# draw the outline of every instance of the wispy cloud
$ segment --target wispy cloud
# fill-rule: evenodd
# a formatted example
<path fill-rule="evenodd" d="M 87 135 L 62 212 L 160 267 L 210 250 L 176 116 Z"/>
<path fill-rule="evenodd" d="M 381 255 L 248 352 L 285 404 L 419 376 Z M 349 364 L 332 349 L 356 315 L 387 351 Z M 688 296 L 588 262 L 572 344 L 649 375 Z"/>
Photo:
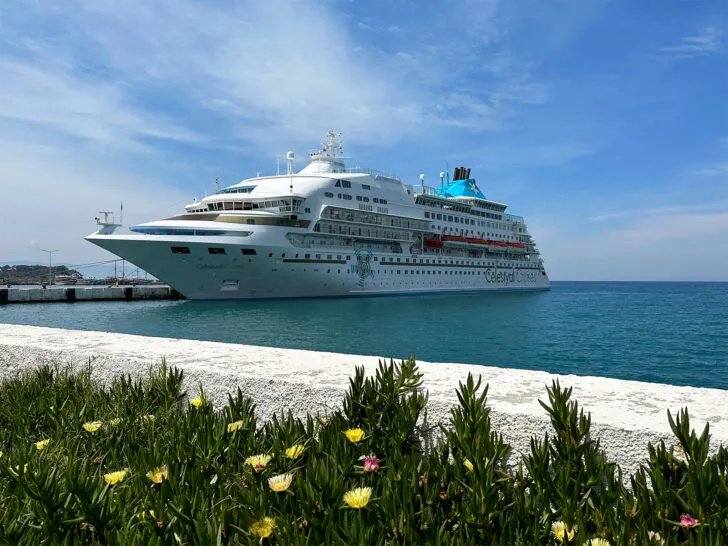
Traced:
<path fill-rule="evenodd" d="M 717 25 L 710 25 L 703 28 L 696 34 L 682 38 L 678 44 L 659 48 L 660 52 L 674 58 L 681 59 L 685 59 L 712 54 L 720 51 L 723 47 L 723 32 Z"/>
<path fill-rule="evenodd" d="M 650 216 L 699 214 L 704 213 L 708 214 L 713 213 L 728 214 L 728 200 L 719 200 L 707 202 L 676 206 L 658 207 L 649 207 L 634 209 L 625 209 L 601 213 L 590 217 L 589 220 L 596 222 L 602 222 L 624 218 L 645 218 Z"/>

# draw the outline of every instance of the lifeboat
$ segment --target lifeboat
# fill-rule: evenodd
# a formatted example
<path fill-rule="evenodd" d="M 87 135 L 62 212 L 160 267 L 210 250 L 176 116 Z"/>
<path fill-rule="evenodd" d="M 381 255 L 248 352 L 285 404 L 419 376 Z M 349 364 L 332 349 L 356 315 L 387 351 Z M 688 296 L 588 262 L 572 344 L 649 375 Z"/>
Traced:
<path fill-rule="evenodd" d="M 488 245 L 490 250 L 493 251 L 501 252 L 505 252 L 507 245 L 504 241 L 488 240 L 487 241 L 487 245 Z"/>
<path fill-rule="evenodd" d="M 444 244 L 443 241 L 436 239 L 425 239 L 424 244 L 426 247 L 431 248 L 442 248 Z"/>
<path fill-rule="evenodd" d="M 454 242 L 467 243 L 467 239 L 463 236 L 455 235 L 443 235 L 442 237 L 442 241 L 447 242 Z"/>
<path fill-rule="evenodd" d="M 475 245 L 486 245 L 487 243 L 484 239 L 478 238 L 468 238 L 466 239 L 467 243 Z"/>

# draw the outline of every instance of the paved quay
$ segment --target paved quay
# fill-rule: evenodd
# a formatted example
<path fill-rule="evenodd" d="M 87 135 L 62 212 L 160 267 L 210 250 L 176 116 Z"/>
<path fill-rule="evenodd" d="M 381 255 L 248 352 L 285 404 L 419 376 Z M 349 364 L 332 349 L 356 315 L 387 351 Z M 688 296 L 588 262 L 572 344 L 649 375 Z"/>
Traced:
<path fill-rule="evenodd" d="M 178 339 L 0 324 L 0 380 L 45 363 L 61 363 L 83 368 L 91 359 L 95 378 L 105 382 L 121 373 L 146 374 L 150 365 L 158 365 L 164 357 L 168 364 L 184 370 L 187 391 L 194 394 L 200 384 L 216 407 L 225 405 L 228 394 L 239 388 L 256 402 L 258 417 L 265 419 L 290 409 L 298 417 L 310 412 L 327 412 L 339 406 L 355 366 L 363 366 L 370 374 L 378 364 L 377 357 Z M 710 423 L 713 447 L 721 443 L 728 446 L 728 390 L 674 386 L 587 376 L 555 375 L 543 372 L 462 364 L 419 362 L 429 396 L 426 426 L 447 422 L 450 410 L 457 402 L 455 390 L 469 373 L 480 374 L 490 386 L 488 398 L 494 427 L 517 452 L 528 452 L 530 438 L 535 435 L 541 438 L 551 425 L 538 400 L 547 400 L 546 388 L 556 378 L 565 386 L 573 387 L 573 396 L 585 410 L 591 412 L 593 433 L 600 438 L 609 458 L 620 464 L 626 473 L 634 472 L 647 455 L 647 442 L 666 441 L 670 446 L 674 443 L 667 419 L 667 409 L 675 414 L 680 408 L 689 407 L 692 426 L 700 431 L 705 423 Z"/>

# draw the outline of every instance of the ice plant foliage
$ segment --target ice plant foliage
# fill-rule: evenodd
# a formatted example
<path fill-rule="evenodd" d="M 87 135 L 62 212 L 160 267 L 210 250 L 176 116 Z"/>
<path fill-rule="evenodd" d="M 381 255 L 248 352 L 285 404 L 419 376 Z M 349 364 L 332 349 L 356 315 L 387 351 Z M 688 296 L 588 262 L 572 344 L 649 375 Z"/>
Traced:
<path fill-rule="evenodd" d="M 305 544 L 489 546 L 531 545 L 558 546 L 728 546 L 728 450 L 710 447 L 710 433 L 691 430 L 686 410 L 668 417 L 676 441 L 646 446 L 645 461 L 637 473 L 626 477 L 608 458 L 592 432 L 590 415 L 571 398 L 571 390 L 555 383 L 543 392 L 542 405 L 550 425 L 524 455 L 513 453 L 491 421 L 486 386 L 476 377 L 465 377 L 456 392 L 458 402 L 440 428 L 441 440 L 423 451 L 423 420 L 427 394 L 413 358 L 400 363 L 382 363 L 369 375 L 357 367 L 341 404 L 324 416 L 275 415 L 263 422 L 256 418 L 254 403 L 238 390 L 219 411 L 206 411 L 206 401 L 197 409 L 185 392 L 182 372 L 162 366 L 143 379 L 122 376 L 101 387 L 89 375 L 46 366 L 0 384 L 0 543 L 16 545 L 59 544 L 142 544 L 301 545 Z M 684 456 L 671 446 L 682 446 Z"/>
<path fill-rule="evenodd" d="M 366 507 L 369 502 L 372 492 L 372 487 L 360 487 L 351 490 L 345 493 L 343 499 L 348 506 L 355 509 L 360 509 Z"/>
<path fill-rule="evenodd" d="M 363 439 L 365 432 L 360 428 L 352 428 L 354 429 L 349 429 L 344 432 L 345 435 L 348 440 L 353 443 L 359 443 Z"/>
<path fill-rule="evenodd" d="M 282 492 L 288 490 L 291 484 L 294 476 L 290 473 L 278 475 L 269 478 L 268 482 L 270 489 L 275 492 Z"/>
<path fill-rule="evenodd" d="M 568 542 L 573 541 L 575 533 L 574 529 L 569 529 L 568 525 L 562 521 L 558 521 L 553 523 L 551 528 L 554 538 L 560 543 Z"/>

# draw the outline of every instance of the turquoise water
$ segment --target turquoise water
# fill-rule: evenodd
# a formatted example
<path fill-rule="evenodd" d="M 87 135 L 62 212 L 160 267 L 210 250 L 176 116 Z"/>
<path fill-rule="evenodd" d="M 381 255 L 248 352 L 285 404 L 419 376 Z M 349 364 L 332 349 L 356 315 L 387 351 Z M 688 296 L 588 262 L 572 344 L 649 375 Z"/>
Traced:
<path fill-rule="evenodd" d="M 252 302 L 199 302 L 177 301 L 10 305 L 0 307 L 0 322 L 228 342 L 403 358 L 413 352 L 417 358 L 428 361 L 469 363 L 728 389 L 728 283 L 663 283 L 555 282 L 550 292 L 410 297 L 394 297 Z"/>

